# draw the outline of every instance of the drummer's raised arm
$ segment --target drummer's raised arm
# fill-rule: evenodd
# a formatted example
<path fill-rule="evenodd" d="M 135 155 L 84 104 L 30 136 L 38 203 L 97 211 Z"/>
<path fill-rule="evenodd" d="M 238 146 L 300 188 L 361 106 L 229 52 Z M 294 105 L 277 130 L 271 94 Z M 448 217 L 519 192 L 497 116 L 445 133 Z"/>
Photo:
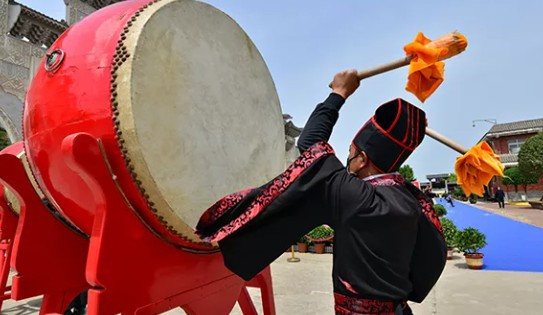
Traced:
<path fill-rule="evenodd" d="M 347 70 L 336 74 L 331 84 L 332 92 L 324 102 L 317 105 L 316 109 L 311 114 L 298 140 L 298 147 L 301 152 L 306 150 L 315 143 L 322 141 L 328 141 L 339 115 L 339 111 L 345 101 L 359 86 L 359 81 L 356 75 L 356 70 Z"/>

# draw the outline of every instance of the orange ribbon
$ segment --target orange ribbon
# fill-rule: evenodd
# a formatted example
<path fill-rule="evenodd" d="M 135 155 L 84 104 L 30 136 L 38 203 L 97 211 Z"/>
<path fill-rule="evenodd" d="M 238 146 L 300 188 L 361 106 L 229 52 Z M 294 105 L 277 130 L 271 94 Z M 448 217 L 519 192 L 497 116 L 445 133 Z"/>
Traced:
<path fill-rule="evenodd" d="M 423 103 L 440 85 L 444 79 L 444 63 L 439 61 L 441 57 L 447 55 L 448 49 L 444 47 L 440 47 L 436 48 L 431 45 L 426 45 L 433 41 L 425 37 L 423 33 L 419 32 L 413 42 L 404 46 L 404 50 L 408 56 L 414 56 L 410 63 L 408 75 L 408 81 L 406 86 L 406 90 L 414 94 Z"/>
<path fill-rule="evenodd" d="M 457 181 L 462 187 L 466 196 L 468 196 L 473 193 L 483 197 L 484 189 L 483 185 L 488 185 L 493 176 L 503 176 L 504 167 L 500 161 L 500 157 L 495 154 L 490 146 L 486 142 L 482 142 L 473 147 L 465 154 L 461 157 L 457 158 L 455 165 L 455 171 L 457 175 Z"/>

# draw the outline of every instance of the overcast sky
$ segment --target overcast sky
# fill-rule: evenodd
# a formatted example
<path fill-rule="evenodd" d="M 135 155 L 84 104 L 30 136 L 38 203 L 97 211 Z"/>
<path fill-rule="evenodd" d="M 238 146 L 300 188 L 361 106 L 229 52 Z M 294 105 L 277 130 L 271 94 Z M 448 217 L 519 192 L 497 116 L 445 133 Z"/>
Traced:
<path fill-rule="evenodd" d="M 467 36 L 470 45 L 464 53 L 446 62 L 446 80 L 431 98 L 422 104 L 411 94 L 405 91 L 407 68 L 401 69 L 365 80 L 357 92 L 347 102 L 342 110 L 331 141 L 340 159 L 345 160 L 352 137 L 380 104 L 397 97 L 401 97 L 423 108 L 427 114 L 430 127 L 450 137 L 467 147 L 473 146 L 492 125 L 485 122 L 479 122 L 472 128 L 472 121 L 479 119 L 495 119 L 500 123 L 543 117 L 542 92 L 543 52 L 543 1 L 480 0 L 434 1 L 396 1 L 388 0 L 372 1 L 276 0 L 272 1 L 231 0 L 227 1 L 208 1 L 234 18 L 255 42 L 272 73 L 284 112 L 293 115 L 295 124 L 302 127 L 317 103 L 325 99 L 329 92 L 327 85 L 337 71 L 350 68 L 365 69 L 402 57 L 404 45 L 412 40 L 420 30 L 433 39 L 456 29 Z M 418 179 L 424 181 L 427 174 L 452 172 L 457 153 L 427 137 L 406 163 L 412 166 Z M 63 0 L 16 0 L 58 20 L 65 18 L 65 8 Z"/>

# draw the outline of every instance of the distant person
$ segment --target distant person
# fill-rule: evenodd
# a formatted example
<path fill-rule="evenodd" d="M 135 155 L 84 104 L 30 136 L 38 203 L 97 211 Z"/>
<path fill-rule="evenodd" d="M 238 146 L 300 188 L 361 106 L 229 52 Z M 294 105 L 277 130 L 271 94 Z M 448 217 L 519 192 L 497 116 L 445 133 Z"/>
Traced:
<path fill-rule="evenodd" d="M 447 194 L 445 198 L 445 199 L 447 202 L 448 203 L 453 207 L 455 207 L 453 201 L 453 199 L 451 195 Z"/>
<path fill-rule="evenodd" d="M 499 208 L 505 208 L 504 202 L 505 194 L 501 188 L 502 187 L 498 187 L 495 193 L 495 197 L 498 202 L 499 206 Z"/>

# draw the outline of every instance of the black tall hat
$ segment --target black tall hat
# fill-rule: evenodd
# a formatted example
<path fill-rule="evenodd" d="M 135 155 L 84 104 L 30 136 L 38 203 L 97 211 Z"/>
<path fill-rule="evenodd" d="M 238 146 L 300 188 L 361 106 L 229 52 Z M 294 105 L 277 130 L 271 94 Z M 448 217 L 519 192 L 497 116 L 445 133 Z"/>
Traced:
<path fill-rule="evenodd" d="M 378 107 L 373 117 L 362 127 L 353 140 L 353 145 L 360 151 L 364 151 L 377 169 L 383 173 L 395 172 L 422 141 L 425 135 L 426 119 L 425 112 L 419 108 L 402 99 L 399 98 L 388 102 Z"/>

